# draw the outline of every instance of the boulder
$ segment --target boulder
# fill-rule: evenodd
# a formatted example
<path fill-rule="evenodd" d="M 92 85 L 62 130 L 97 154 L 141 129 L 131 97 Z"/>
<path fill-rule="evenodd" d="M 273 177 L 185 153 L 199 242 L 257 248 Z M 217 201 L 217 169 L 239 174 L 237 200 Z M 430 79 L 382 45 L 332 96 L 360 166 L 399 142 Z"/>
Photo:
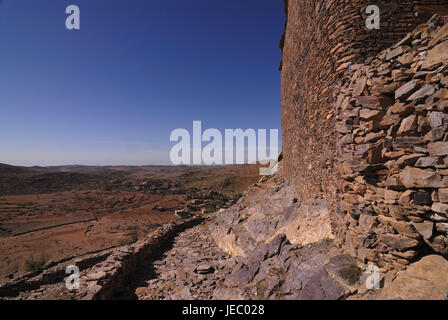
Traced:
<path fill-rule="evenodd" d="M 353 91 L 353 95 L 351 95 L 355 98 L 361 95 L 363 92 L 365 88 L 367 81 L 367 77 L 361 77 L 361 78 L 357 80 L 355 87 Z"/>
<path fill-rule="evenodd" d="M 416 167 L 426 168 L 430 167 L 434 167 L 438 165 L 439 163 L 440 162 L 438 157 L 421 157 L 423 158 L 419 158 L 415 164 Z"/>
<path fill-rule="evenodd" d="M 216 289 L 215 289 L 213 293 L 213 298 L 217 300 L 246 300 L 250 298 L 248 296 L 243 289 L 239 288 L 230 288 L 220 287 Z"/>
<path fill-rule="evenodd" d="M 379 123 L 380 128 L 387 128 L 395 124 L 400 118 L 401 117 L 397 114 L 387 114 L 389 115 L 385 115 Z"/>
<path fill-rule="evenodd" d="M 414 113 L 415 109 L 413 103 L 407 104 L 399 102 L 397 102 L 389 109 L 392 113 L 393 114 L 397 114 L 401 117 L 405 117 L 410 115 Z"/>
<path fill-rule="evenodd" d="M 423 139 L 420 137 L 402 137 L 394 139 L 393 144 L 393 146 L 394 150 L 398 150 L 407 148 L 414 147 L 423 143 Z"/>
<path fill-rule="evenodd" d="M 359 222 L 358 229 L 363 233 L 367 234 L 374 230 L 377 226 L 378 223 L 377 218 L 376 216 L 372 216 L 364 214 L 361 214 L 359 218 Z"/>
<path fill-rule="evenodd" d="M 397 61 L 403 65 L 409 65 L 413 62 L 415 57 L 415 53 L 413 52 L 409 52 L 411 53 L 407 53 L 397 58 Z"/>
<path fill-rule="evenodd" d="M 410 101 L 423 99 L 432 95 L 435 91 L 435 89 L 433 85 L 425 85 L 425 86 L 418 90 L 409 97 L 408 97 L 407 101 Z"/>
<path fill-rule="evenodd" d="M 441 112 L 431 112 L 429 116 L 429 122 L 432 128 L 436 128 L 441 126 L 443 125 L 443 121 L 447 118 L 447 115 Z"/>
<path fill-rule="evenodd" d="M 448 234 L 448 223 L 437 223 L 436 225 L 436 229 L 438 232 L 442 232 L 443 233 Z"/>
<path fill-rule="evenodd" d="M 398 88 L 395 92 L 395 99 L 401 99 L 403 100 L 409 97 L 410 96 L 420 88 L 419 81 L 417 80 L 413 80 Z"/>
<path fill-rule="evenodd" d="M 432 237 L 434 228 L 434 223 L 429 221 L 424 221 L 426 222 L 418 223 L 413 223 L 413 225 L 419 234 L 426 240 L 430 239 Z"/>
<path fill-rule="evenodd" d="M 379 219 L 381 223 L 386 225 L 389 224 L 400 234 L 404 235 L 411 238 L 418 238 L 419 235 L 414 228 L 409 222 L 399 221 L 392 218 L 381 216 L 380 215 Z"/>
<path fill-rule="evenodd" d="M 376 120 L 381 120 L 385 113 L 379 110 L 363 109 L 361 109 L 360 112 L 360 117 L 365 120 L 367 121 L 375 119 Z"/>
<path fill-rule="evenodd" d="M 406 188 L 441 188 L 448 187 L 448 180 L 445 178 L 443 179 L 433 171 L 429 169 L 425 170 L 407 166 L 399 175 L 401 181 Z"/>
<path fill-rule="evenodd" d="M 448 154 L 448 142 L 434 142 L 436 143 L 432 143 L 428 144 L 428 148 L 429 152 L 432 157 L 447 156 Z"/>
<path fill-rule="evenodd" d="M 436 128 L 435 128 L 429 132 L 424 136 L 424 141 L 429 142 L 433 142 L 437 140 L 441 140 L 444 136 L 446 131 L 446 128 L 444 127 L 438 127 Z"/>
<path fill-rule="evenodd" d="M 366 143 L 374 142 L 386 136 L 386 134 L 385 133 L 381 131 L 382 132 L 376 132 L 378 133 L 373 132 L 369 133 L 365 136 L 364 141 Z"/>
<path fill-rule="evenodd" d="M 379 237 L 380 241 L 385 243 L 390 247 L 399 251 L 406 251 L 409 249 L 415 248 L 419 245 L 419 241 L 418 240 L 402 236 L 393 234 L 384 234 Z"/>
<path fill-rule="evenodd" d="M 322 269 L 314 274 L 310 280 L 305 285 L 296 298 L 299 300 L 337 300 L 343 297 L 347 292 L 347 290 L 339 284 L 339 282 L 332 278 L 326 271 Z"/>
<path fill-rule="evenodd" d="M 408 204 L 412 201 L 414 197 L 416 192 L 412 190 L 406 190 L 401 196 L 399 200 L 399 203 Z"/>
<path fill-rule="evenodd" d="M 207 264 L 201 264 L 196 268 L 196 272 L 199 274 L 207 274 L 212 273 L 214 272 L 214 268 Z"/>
<path fill-rule="evenodd" d="M 444 203 L 448 203 L 448 188 L 442 188 L 438 190 L 438 201 Z"/>
<path fill-rule="evenodd" d="M 432 204 L 431 210 L 437 213 L 442 213 L 440 214 L 448 215 L 448 204 L 443 203 L 439 203 L 437 202 Z"/>
<path fill-rule="evenodd" d="M 448 300 L 448 261 L 441 256 L 433 255 L 423 257 L 420 261 L 410 265 L 406 270 L 398 274 L 395 280 L 378 295 L 376 299 L 383 300 Z"/>
<path fill-rule="evenodd" d="M 429 51 L 426 59 L 422 65 L 422 69 L 429 69 L 447 60 L 448 60 L 448 41 L 446 41 L 438 45 Z"/>
<path fill-rule="evenodd" d="M 401 47 L 397 47 L 397 48 L 389 50 L 387 53 L 386 58 L 386 60 L 390 60 L 399 56 L 403 54 L 404 52 L 403 48 Z"/>
<path fill-rule="evenodd" d="M 443 235 L 438 235 L 440 236 L 436 236 L 432 241 L 428 241 L 428 244 L 437 252 L 443 255 L 448 255 L 448 237 L 447 237 Z"/>
<path fill-rule="evenodd" d="M 107 276 L 106 272 L 102 271 L 98 271 L 96 272 L 90 273 L 85 276 L 85 280 L 88 281 L 97 281 L 103 279 Z"/>
<path fill-rule="evenodd" d="M 417 128 L 417 117 L 416 115 L 412 115 L 402 120 L 400 127 L 397 133 L 400 136 L 402 136 L 412 132 L 416 130 Z"/>
<path fill-rule="evenodd" d="M 434 35 L 433 39 L 429 42 L 429 46 L 433 46 L 438 44 L 443 39 L 448 37 L 448 24 L 446 24 L 441 28 L 440 28 L 438 32 Z"/>
<path fill-rule="evenodd" d="M 365 108 L 376 109 L 378 109 L 383 110 L 384 108 L 394 104 L 393 100 L 388 98 L 385 96 L 358 96 L 356 100 L 358 105 L 359 105 Z"/>

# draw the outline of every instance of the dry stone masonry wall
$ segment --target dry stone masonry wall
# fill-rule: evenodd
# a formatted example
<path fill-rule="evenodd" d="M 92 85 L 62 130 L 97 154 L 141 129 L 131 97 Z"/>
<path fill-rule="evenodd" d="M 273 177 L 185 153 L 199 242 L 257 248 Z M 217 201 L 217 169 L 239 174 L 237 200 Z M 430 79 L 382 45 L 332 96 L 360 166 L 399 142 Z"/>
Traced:
<path fill-rule="evenodd" d="M 282 175 L 295 183 L 299 200 L 320 197 L 324 198 L 332 209 L 331 222 L 337 238 L 346 243 L 355 254 L 365 259 L 392 261 L 402 267 L 418 257 L 419 253 L 435 251 L 446 255 L 446 240 L 443 197 L 445 178 L 442 174 L 445 121 L 445 112 L 442 101 L 445 91 L 443 61 L 435 62 L 446 48 L 442 47 L 431 51 L 445 39 L 438 32 L 444 19 L 438 19 L 437 24 L 419 28 L 416 34 L 408 37 L 399 45 L 374 59 L 375 55 L 392 46 L 421 24 L 427 22 L 436 12 L 441 16 L 448 15 L 448 4 L 446 0 L 423 1 L 309 0 L 285 0 L 287 21 L 281 43 L 283 54 L 282 65 L 282 112 L 283 152 Z M 398 225 L 387 212 L 380 215 L 377 201 L 364 196 L 371 186 L 377 188 L 373 193 L 380 198 L 384 195 L 386 203 L 381 204 L 400 210 L 409 210 L 402 204 L 408 195 L 408 204 L 420 214 L 400 213 L 406 216 L 418 216 Z M 372 4 L 379 6 L 381 15 L 381 26 L 379 30 L 367 30 L 365 9 Z M 407 157 L 400 160 L 400 172 L 387 167 L 389 160 L 399 160 L 398 153 Z M 380 184 L 401 176 L 406 180 L 402 186 Z M 378 227 L 390 228 L 388 232 L 373 235 L 372 230 Z M 432 181 L 432 186 L 413 179 L 418 175 L 423 175 L 422 179 Z M 341 172 L 341 165 L 349 171 L 353 162 L 356 172 Z M 434 224 L 431 236 L 421 228 L 430 229 L 430 223 Z M 395 91 L 403 86 L 402 93 L 395 96 Z M 388 249 L 377 249 L 384 243 Z M 429 133 L 438 135 L 429 140 Z M 384 82 L 375 83 L 379 77 Z M 398 102 L 406 111 L 400 110 Z M 381 147 L 371 148 L 382 143 Z"/>
<path fill-rule="evenodd" d="M 336 98 L 335 94 L 341 81 L 346 76 L 351 65 L 358 63 L 388 47 L 411 31 L 419 24 L 427 21 L 434 11 L 448 14 L 448 5 L 446 0 L 404 1 L 391 1 L 343 0 L 290 0 L 285 2 L 287 18 L 286 30 L 281 42 L 283 54 L 282 67 L 282 118 L 284 166 L 285 175 L 296 181 L 300 192 L 304 198 L 314 197 L 318 192 L 327 195 L 334 194 L 333 173 L 335 139 L 333 131 L 335 125 L 334 112 L 332 105 Z M 365 8 L 371 4 L 379 5 L 381 12 L 381 30 L 368 30 L 365 25 Z"/>
<path fill-rule="evenodd" d="M 448 137 L 448 24 L 441 18 L 435 17 L 427 23 L 423 24 L 390 49 L 384 50 L 368 64 L 358 65 L 352 69 L 351 80 L 344 85 L 336 104 L 338 141 L 337 145 L 338 171 L 342 178 L 339 182 L 340 202 L 349 230 L 346 235 L 346 242 L 352 251 L 364 260 L 392 264 L 396 267 L 404 267 L 422 255 L 431 252 L 448 255 Z"/>
<path fill-rule="evenodd" d="M 25 276 L 0 286 L 0 299 L 67 299 L 100 300 L 111 299 L 124 288 L 134 275 L 137 269 L 160 254 L 168 243 L 171 238 L 184 230 L 204 222 L 205 218 L 198 216 L 187 219 L 181 219 L 176 222 L 166 224 L 152 232 L 146 237 L 133 244 L 103 251 L 72 259 L 54 265 L 48 266 L 43 270 Z M 78 267 L 80 271 L 80 288 L 70 291 L 66 289 L 65 281 L 67 276 L 66 269 L 70 264 Z"/>

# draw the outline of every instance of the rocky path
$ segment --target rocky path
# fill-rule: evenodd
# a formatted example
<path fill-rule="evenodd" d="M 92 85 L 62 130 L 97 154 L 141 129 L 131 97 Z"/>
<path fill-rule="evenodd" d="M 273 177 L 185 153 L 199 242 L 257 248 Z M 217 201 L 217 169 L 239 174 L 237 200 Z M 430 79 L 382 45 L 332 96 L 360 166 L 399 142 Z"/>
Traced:
<path fill-rule="evenodd" d="M 215 243 L 210 233 L 209 227 L 210 221 L 179 233 L 165 248 L 164 253 L 139 267 L 135 275 L 114 299 L 124 300 L 193 300 L 246 299 L 339 299 L 349 295 L 349 290 L 339 280 L 335 280 L 334 270 L 345 264 L 346 256 L 335 253 L 330 254 L 326 244 L 302 248 L 288 244 L 285 236 L 276 237 L 270 244 L 261 246 L 246 258 L 234 258 L 223 252 Z"/>
<path fill-rule="evenodd" d="M 167 250 L 160 256 L 142 266 L 138 271 L 133 281 L 117 298 L 122 299 L 155 300 L 190 299 L 199 300 L 216 299 L 216 290 L 221 287 L 224 280 L 230 273 L 232 267 L 236 264 L 234 260 L 217 247 L 208 231 L 208 222 L 189 229 L 175 237 L 172 243 L 168 245 Z"/>

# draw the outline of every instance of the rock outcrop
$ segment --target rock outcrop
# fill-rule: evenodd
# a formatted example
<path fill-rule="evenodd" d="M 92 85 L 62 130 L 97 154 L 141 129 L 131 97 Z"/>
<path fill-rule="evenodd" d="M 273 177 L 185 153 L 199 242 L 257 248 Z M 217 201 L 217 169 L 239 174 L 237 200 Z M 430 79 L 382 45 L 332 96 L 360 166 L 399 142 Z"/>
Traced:
<path fill-rule="evenodd" d="M 432 255 L 426 257 L 410 266 L 406 271 L 399 273 L 395 280 L 376 297 L 377 299 L 388 300 L 444 300 L 448 299 L 448 261 L 439 256 Z"/>
<path fill-rule="evenodd" d="M 278 235 L 284 234 L 293 245 L 305 245 L 315 243 L 325 239 L 333 239 L 329 210 L 324 200 L 298 201 L 294 186 L 287 183 L 282 179 L 273 178 L 272 180 L 252 186 L 241 200 L 234 206 L 229 209 L 221 210 L 217 215 L 210 229 L 215 241 L 223 250 L 232 255 L 246 257 L 261 244 L 268 243 Z"/>

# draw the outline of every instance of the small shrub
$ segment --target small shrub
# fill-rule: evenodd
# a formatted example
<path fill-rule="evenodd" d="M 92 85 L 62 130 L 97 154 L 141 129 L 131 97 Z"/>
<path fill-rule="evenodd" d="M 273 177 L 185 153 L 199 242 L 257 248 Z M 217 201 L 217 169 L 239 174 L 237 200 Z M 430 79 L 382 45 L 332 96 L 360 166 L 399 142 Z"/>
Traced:
<path fill-rule="evenodd" d="M 342 268 L 338 270 L 338 275 L 345 280 L 346 280 L 349 285 L 353 285 L 354 284 L 360 279 L 361 275 L 361 270 L 354 261 L 352 261 L 343 266 Z"/>
<path fill-rule="evenodd" d="M 119 240 L 118 243 L 119 246 L 124 246 L 133 244 L 136 241 L 134 241 L 130 238 L 123 238 Z"/>
<path fill-rule="evenodd" d="M 41 270 L 45 265 L 47 261 L 47 257 L 43 256 L 39 259 L 35 260 L 34 259 L 33 255 L 31 258 L 25 261 L 25 265 L 24 266 L 26 271 L 29 272 L 35 272 Z"/>
<path fill-rule="evenodd" d="M 134 243 L 138 240 L 138 235 L 135 233 L 131 233 L 126 237 L 119 240 L 118 244 L 119 246 L 123 246 L 130 245 Z"/>
<path fill-rule="evenodd" d="M 128 226 L 127 230 L 129 231 L 133 231 L 135 232 L 139 230 L 139 226 L 132 225 L 134 226 Z"/>

